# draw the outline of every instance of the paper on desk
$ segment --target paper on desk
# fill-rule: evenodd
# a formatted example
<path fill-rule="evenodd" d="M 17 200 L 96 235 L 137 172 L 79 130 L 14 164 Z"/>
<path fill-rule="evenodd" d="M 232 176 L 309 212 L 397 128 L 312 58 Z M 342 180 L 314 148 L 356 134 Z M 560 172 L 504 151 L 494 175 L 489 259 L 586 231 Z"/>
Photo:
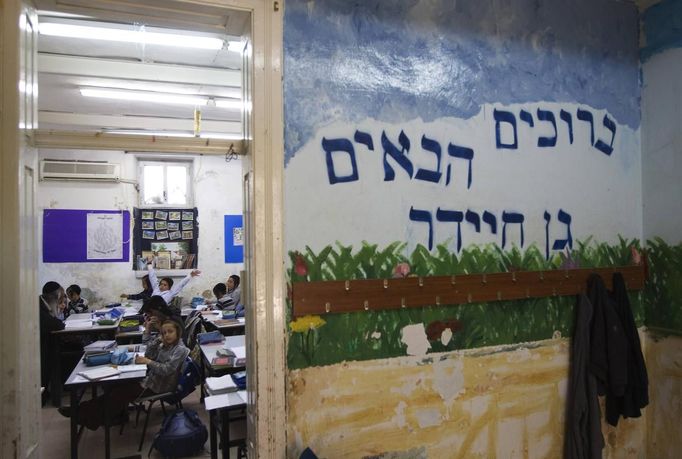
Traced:
<path fill-rule="evenodd" d="M 78 321 L 83 321 L 87 320 L 92 321 L 92 314 L 88 312 L 89 313 L 78 313 L 69 315 L 65 320 L 65 322 Z"/>
<path fill-rule="evenodd" d="M 146 371 L 147 369 L 147 365 L 145 364 L 131 364 L 127 365 L 120 365 L 117 367 L 120 372 L 129 372 L 142 371 Z"/>
<path fill-rule="evenodd" d="M 231 392 L 231 393 L 209 396 L 204 399 L 205 406 L 208 411 L 220 408 L 224 408 L 236 405 L 240 405 L 245 403 L 245 400 L 236 392 Z"/>
<path fill-rule="evenodd" d="M 246 357 L 246 347 L 244 346 L 235 346 L 230 348 L 235 355 L 236 360 L 237 359 L 245 359 Z"/>
<path fill-rule="evenodd" d="M 65 329 L 78 328 L 91 328 L 93 324 L 91 319 L 86 319 L 88 320 L 67 320 L 65 323 Z"/>

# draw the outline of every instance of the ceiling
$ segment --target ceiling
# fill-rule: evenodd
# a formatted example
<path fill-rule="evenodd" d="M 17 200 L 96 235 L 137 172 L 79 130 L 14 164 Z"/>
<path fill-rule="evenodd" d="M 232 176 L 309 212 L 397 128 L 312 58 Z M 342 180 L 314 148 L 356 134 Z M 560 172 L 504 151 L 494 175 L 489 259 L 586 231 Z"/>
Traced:
<path fill-rule="evenodd" d="M 40 130 L 98 133 L 144 133 L 156 135 L 197 135 L 196 126 L 202 136 L 241 139 L 242 61 L 243 37 L 248 35 L 249 14 L 211 6 L 192 5 L 171 0 L 146 0 L 143 5 L 102 0 L 38 1 L 39 24 L 70 24 L 96 28 L 84 39 L 38 34 L 38 118 Z M 124 31 L 151 33 L 170 33 L 222 39 L 224 43 L 221 49 L 201 49 L 169 46 L 165 44 L 133 43 L 96 39 L 103 36 L 105 29 L 116 29 L 114 36 L 118 39 Z M 206 99 L 199 105 L 185 105 L 139 100 L 153 93 L 196 95 Z M 136 90 L 130 101 L 119 94 L 114 99 L 86 97 L 80 93 L 83 88 L 95 89 Z M 215 103 L 233 105 L 229 107 L 218 107 Z M 195 124 L 195 114 L 201 119 L 199 124 Z"/>

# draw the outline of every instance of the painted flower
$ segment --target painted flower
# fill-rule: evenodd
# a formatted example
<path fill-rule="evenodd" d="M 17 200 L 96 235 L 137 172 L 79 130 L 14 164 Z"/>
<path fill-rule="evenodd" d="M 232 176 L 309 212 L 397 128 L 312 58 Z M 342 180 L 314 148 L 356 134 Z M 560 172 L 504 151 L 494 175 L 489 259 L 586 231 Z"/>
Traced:
<path fill-rule="evenodd" d="M 565 254 L 561 251 L 560 255 L 562 262 L 559 267 L 561 269 L 575 269 L 579 268 L 579 260 L 576 259 L 574 260 L 570 251 L 567 249 Z"/>
<path fill-rule="evenodd" d="M 427 338 L 431 341 L 441 340 L 444 331 L 449 330 L 453 334 L 463 328 L 461 321 L 454 319 L 447 319 L 449 320 L 438 321 L 434 321 L 429 324 L 426 329 Z"/>
<path fill-rule="evenodd" d="M 631 253 L 632 263 L 635 265 L 641 265 L 642 263 L 642 256 L 641 254 L 635 246 L 631 246 L 630 249 Z"/>
<path fill-rule="evenodd" d="M 410 267 L 408 263 L 404 262 L 402 263 L 398 263 L 394 269 L 393 276 L 395 278 L 402 278 L 407 277 L 410 272 Z"/>
<path fill-rule="evenodd" d="M 303 333 L 308 331 L 317 329 L 326 324 L 326 321 L 319 316 L 307 315 L 290 322 L 290 327 L 293 332 L 299 333 Z"/>
<path fill-rule="evenodd" d="M 300 276 L 306 276 L 308 272 L 308 267 L 306 262 L 304 258 L 301 254 L 297 254 L 295 259 L 294 270 L 295 273 Z"/>

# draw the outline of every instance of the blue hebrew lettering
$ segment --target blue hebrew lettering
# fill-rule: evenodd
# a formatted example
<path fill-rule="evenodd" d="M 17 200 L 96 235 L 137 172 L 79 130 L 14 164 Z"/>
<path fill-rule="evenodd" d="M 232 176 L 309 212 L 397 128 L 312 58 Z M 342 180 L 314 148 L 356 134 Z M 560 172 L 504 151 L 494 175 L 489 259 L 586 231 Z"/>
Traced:
<path fill-rule="evenodd" d="M 465 217 L 466 221 L 474 225 L 475 231 L 480 234 L 480 219 L 479 214 L 470 210 L 467 210 L 466 214 L 465 212 Z"/>
<path fill-rule="evenodd" d="M 570 226 L 572 219 L 571 215 L 560 209 L 558 213 L 558 220 L 563 223 L 567 226 L 567 235 L 566 239 L 558 239 L 553 242 L 552 250 L 562 250 L 568 245 L 569 249 L 572 249 L 572 238 Z"/>
<path fill-rule="evenodd" d="M 537 147 L 555 147 L 557 140 L 557 129 L 556 125 L 555 116 L 552 111 L 542 110 L 538 108 L 537 113 L 538 120 L 543 121 L 547 121 L 551 122 L 554 130 L 554 137 L 539 137 L 537 143 Z"/>
<path fill-rule="evenodd" d="M 490 226 L 492 235 L 493 234 L 497 234 L 497 220 L 495 215 L 488 211 L 484 211 L 483 215 L 482 220 Z"/>
<path fill-rule="evenodd" d="M 570 144 L 574 143 L 573 142 L 573 133 L 572 120 L 572 116 L 568 111 L 561 109 L 560 114 L 560 118 L 567 124 Z"/>
<path fill-rule="evenodd" d="M 431 212 L 423 210 L 416 210 L 411 206 L 409 214 L 409 218 L 411 221 L 424 222 L 428 223 L 428 227 L 429 231 L 428 236 L 428 249 L 431 250 L 433 246 L 433 230 L 432 217 Z"/>
<path fill-rule="evenodd" d="M 385 131 L 382 132 L 381 141 L 384 151 L 383 162 L 385 174 L 384 181 L 391 181 L 395 179 L 395 173 L 393 168 L 389 164 L 387 160 L 387 155 L 389 155 L 407 172 L 409 177 L 412 178 L 413 174 L 413 166 L 411 162 L 405 154 L 410 148 L 410 143 L 409 139 L 401 129 L 399 136 L 399 142 L 402 148 L 400 150 L 391 142 L 387 138 Z"/>
<path fill-rule="evenodd" d="M 356 130 L 355 134 L 354 135 L 354 141 L 358 143 L 366 145 L 368 149 L 372 151 L 374 150 L 373 141 L 373 140 L 370 134 L 368 133 Z"/>
<path fill-rule="evenodd" d="M 472 161 L 474 154 L 473 149 L 465 147 L 458 146 L 451 143 L 448 146 L 448 152 L 449 156 L 463 159 L 468 160 L 468 174 L 467 189 L 471 188 L 472 178 Z M 448 185 L 450 181 L 450 166 L 449 164 L 446 176 L 446 185 Z"/>
<path fill-rule="evenodd" d="M 440 171 L 441 163 L 441 147 L 438 142 L 423 135 L 421 141 L 422 148 L 427 151 L 433 152 L 436 157 L 436 169 L 435 171 L 423 169 L 420 168 L 415 175 L 415 179 L 420 180 L 428 181 L 436 183 L 440 181 L 442 174 Z"/>
<path fill-rule="evenodd" d="M 612 134 L 610 142 L 608 145 L 601 140 L 597 140 L 596 144 L 594 145 L 597 149 L 601 151 L 607 155 L 611 155 L 613 148 L 613 143 L 615 138 L 616 126 L 615 122 L 609 119 L 608 115 L 604 114 L 603 124 Z"/>
<path fill-rule="evenodd" d="M 504 222 L 502 230 L 502 248 L 504 249 L 506 242 L 506 230 L 507 224 L 520 224 L 520 238 L 521 248 L 524 244 L 524 234 L 523 223 L 525 219 L 523 214 L 503 211 L 502 216 L 502 221 Z"/>
<path fill-rule="evenodd" d="M 579 109 L 577 111 L 577 116 L 578 120 L 589 122 L 590 126 L 590 131 L 591 135 L 590 140 L 590 145 L 594 145 L 594 135 L 593 116 L 591 112 L 585 110 Z"/>
<path fill-rule="evenodd" d="M 534 121 L 531 113 L 525 110 L 521 110 L 520 113 L 519 118 L 523 121 L 529 124 L 530 128 L 534 126 Z"/>
<path fill-rule="evenodd" d="M 436 217 L 437 221 L 446 222 L 457 222 L 457 253 L 461 250 L 462 243 L 461 234 L 461 223 L 463 219 L 463 212 L 459 211 L 441 210 L 439 206 L 436 213 Z"/>
<path fill-rule="evenodd" d="M 506 111 L 494 109 L 493 113 L 496 124 L 495 128 L 496 134 L 496 145 L 497 149 L 518 149 L 517 131 L 516 124 L 516 119 L 513 113 Z M 505 122 L 511 124 L 513 132 L 513 143 L 502 143 L 501 136 L 501 132 L 500 123 Z"/>
<path fill-rule="evenodd" d="M 357 181 L 359 177 L 358 172 L 354 148 L 351 142 L 347 138 L 330 139 L 322 138 L 322 146 L 326 154 L 326 163 L 329 181 L 331 185 L 338 183 Z M 349 175 L 343 176 L 337 176 L 334 169 L 333 152 L 345 152 L 349 155 L 352 169 L 352 171 Z"/>
<path fill-rule="evenodd" d="M 546 210 L 543 215 L 545 222 L 546 220 L 545 231 L 546 241 L 545 246 L 545 250 L 546 260 L 549 260 L 549 226 L 551 219 L 551 215 Z"/>

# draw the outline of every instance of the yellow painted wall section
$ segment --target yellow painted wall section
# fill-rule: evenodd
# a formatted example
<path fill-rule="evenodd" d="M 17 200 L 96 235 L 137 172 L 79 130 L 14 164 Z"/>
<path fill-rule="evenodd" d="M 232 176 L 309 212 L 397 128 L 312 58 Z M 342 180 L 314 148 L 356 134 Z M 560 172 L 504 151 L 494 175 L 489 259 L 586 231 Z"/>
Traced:
<path fill-rule="evenodd" d="M 672 337 L 660 338 L 655 336 L 646 343 L 646 357 L 650 383 L 650 404 L 647 408 L 647 458 L 670 459 L 682 457 L 682 437 L 680 428 L 682 413 L 682 337 Z"/>
<path fill-rule="evenodd" d="M 321 458 L 359 458 L 375 456 L 386 458 L 560 458 L 562 454 L 569 343 L 565 338 L 533 343 L 429 355 L 425 357 L 404 357 L 373 361 L 353 362 L 290 371 L 288 375 L 288 457 L 296 458 L 307 445 Z M 604 450 L 604 458 L 644 458 L 646 422 L 643 418 L 621 420 L 617 429 L 603 424 L 602 429 L 607 445 Z"/>

